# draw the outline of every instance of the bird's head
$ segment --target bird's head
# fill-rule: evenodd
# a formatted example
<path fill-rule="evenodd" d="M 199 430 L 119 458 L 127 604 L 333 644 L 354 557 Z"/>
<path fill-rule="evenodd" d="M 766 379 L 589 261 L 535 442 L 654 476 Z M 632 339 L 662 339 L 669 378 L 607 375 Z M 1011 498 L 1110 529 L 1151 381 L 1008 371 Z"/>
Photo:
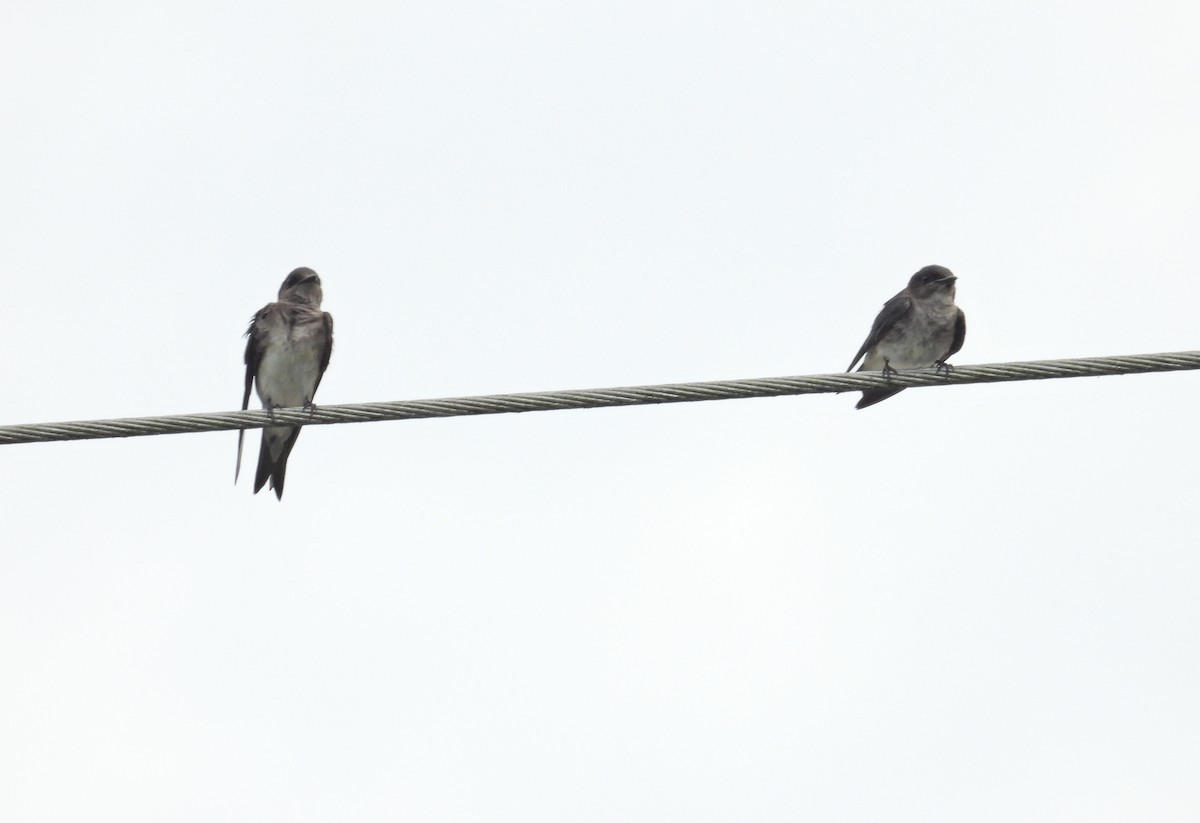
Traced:
<path fill-rule="evenodd" d="M 294 270 L 287 276 L 280 288 L 278 296 L 279 301 L 308 304 L 319 308 L 323 298 L 320 278 L 315 271 L 305 266 Z"/>
<path fill-rule="evenodd" d="M 908 289 L 915 298 L 926 299 L 937 297 L 952 302 L 954 298 L 956 276 L 946 267 L 935 265 L 930 265 L 921 269 L 910 278 Z"/>

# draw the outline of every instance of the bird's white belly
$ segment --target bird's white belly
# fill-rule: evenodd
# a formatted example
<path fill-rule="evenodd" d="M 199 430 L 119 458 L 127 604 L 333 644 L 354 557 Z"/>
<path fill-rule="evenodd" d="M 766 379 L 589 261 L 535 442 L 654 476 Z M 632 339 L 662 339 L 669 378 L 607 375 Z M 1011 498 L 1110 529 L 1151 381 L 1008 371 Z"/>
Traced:
<path fill-rule="evenodd" d="M 912 315 L 887 333 L 869 354 L 864 363 L 863 370 L 882 370 L 886 364 L 898 370 L 932 367 L 938 359 L 947 355 L 953 339 L 955 322 L 954 309 L 952 305 L 945 309 L 927 310 L 915 307 Z"/>
<path fill-rule="evenodd" d="M 948 342 L 935 335 L 910 335 L 898 341 L 887 341 L 879 345 L 872 360 L 877 360 L 878 364 L 871 367 L 882 370 L 885 357 L 892 368 L 900 370 L 931 367 L 937 359 L 946 353 Z"/>
<path fill-rule="evenodd" d="M 256 384 L 257 392 L 264 407 L 288 407 L 301 406 L 311 401 L 319 376 L 321 353 L 312 338 L 298 340 L 293 338 L 276 345 L 267 346 L 259 366 Z"/>

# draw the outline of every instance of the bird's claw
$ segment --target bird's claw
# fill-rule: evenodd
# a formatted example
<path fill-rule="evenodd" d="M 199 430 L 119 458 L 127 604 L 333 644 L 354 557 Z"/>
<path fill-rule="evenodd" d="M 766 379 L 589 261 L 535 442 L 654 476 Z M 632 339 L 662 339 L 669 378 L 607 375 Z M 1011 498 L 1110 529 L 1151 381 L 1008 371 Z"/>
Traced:
<path fill-rule="evenodd" d="M 312 419 L 318 409 L 317 405 L 310 399 L 303 404 L 302 408 L 307 410 L 310 419 Z"/>
<path fill-rule="evenodd" d="M 937 360 L 934 365 L 936 372 L 946 377 L 954 371 L 954 366 L 944 360 Z"/>
<path fill-rule="evenodd" d="M 890 361 L 885 360 L 884 366 L 882 370 L 882 373 L 885 378 L 890 380 L 892 377 L 898 373 L 897 370 L 890 366 Z"/>

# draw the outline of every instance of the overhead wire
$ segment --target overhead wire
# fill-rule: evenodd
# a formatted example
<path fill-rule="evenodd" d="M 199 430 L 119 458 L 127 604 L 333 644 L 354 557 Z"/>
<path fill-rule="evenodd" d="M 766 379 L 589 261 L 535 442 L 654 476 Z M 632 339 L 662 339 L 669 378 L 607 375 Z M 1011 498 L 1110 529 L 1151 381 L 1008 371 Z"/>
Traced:
<path fill-rule="evenodd" d="M 877 371 L 677 383 L 605 388 L 468 396 L 266 410 L 236 411 L 0 426 L 0 445 L 24 443 L 147 436 L 259 428 L 269 425 L 323 425 L 479 415 L 600 408 L 843 392 L 892 387 L 913 388 L 1192 370 L 1200 369 L 1200 350 L 1153 354 L 1007 362 L 960 366 L 947 371 L 930 368 L 885 374 Z"/>

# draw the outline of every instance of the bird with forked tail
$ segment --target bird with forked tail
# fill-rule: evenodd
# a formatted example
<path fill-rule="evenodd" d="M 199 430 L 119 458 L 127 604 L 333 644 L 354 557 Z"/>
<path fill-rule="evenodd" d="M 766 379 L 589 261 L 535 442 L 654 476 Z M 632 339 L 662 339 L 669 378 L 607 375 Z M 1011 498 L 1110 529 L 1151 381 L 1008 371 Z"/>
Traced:
<path fill-rule="evenodd" d="M 291 272 L 280 287 L 277 302 L 268 304 L 254 315 L 247 332 L 245 388 L 242 409 L 246 410 L 253 384 L 264 407 L 270 414 L 278 408 L 303 406 L 313 408 L 313 398 L 330 360 L 333 341 L 333 322 L 330 314 L 321 310 L 323 295 L 319 276 L 312 269 L 301 267 Z M 278 499 L 282 498 L 288 458 L 300 432 L 299 426 L 266 426 L 263 431 L 254 489 L 255 494 L 269 481 Z M 239 434 L 236 481 L 240 470 L 244 433 L 243 429 Z"/>
<path fill-rule="evenodd" d="M 955 275 L 944 266 L 932 265 L 923 268 L 911 277 L 907 287 L 888 301 L 875 319 L 869 334 L 848 368 L 849 373 L 862 358 L 861 370 L 880 370 L 887 376 L 899 370 L 933 367 L 947 371 L 953 369 L 946 361 L 961 349 L 965 338 L 965 314 L 955 304 Z M 855 408 L 861 409 L 882 401 L 902 391 L 903 387 L 865 390 Z"/>

